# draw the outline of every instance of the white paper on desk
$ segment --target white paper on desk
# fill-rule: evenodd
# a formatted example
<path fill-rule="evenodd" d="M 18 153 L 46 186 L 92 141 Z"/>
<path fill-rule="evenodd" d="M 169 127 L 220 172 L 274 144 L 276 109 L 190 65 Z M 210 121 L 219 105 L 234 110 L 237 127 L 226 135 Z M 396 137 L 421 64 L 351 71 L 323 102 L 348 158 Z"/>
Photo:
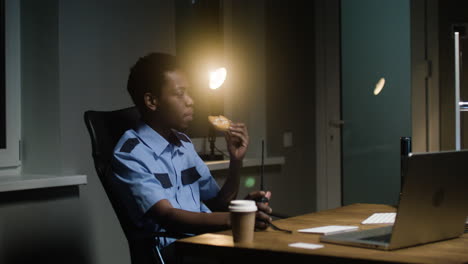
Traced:
<path fill-rule="evenodd" d="M 294 247 L 308 249 L 317 249 L 322 248 L 325 246 L 318 244 L 306 243 L 300 242 L 296 242 L 298 243 L 292 243 L 287 246 Z"/>
<path fill-rule="evenodd" d="M 393 224 L 395 221 L 396 213 L 375 213 L 373 214 L 363 221 L 362 220 L 361 224 Z"/>
<path fill-rule="evenodd" d="M 298 230 L 298 232 L 309 233 L 313 233 L 327 235 L 345 232 L 353 231 L 358 229 L 358 226 L 346 226 L 332 225 L 328 225 L 330 226 L 325 226 L 312 228 L 302 229 Z"/>

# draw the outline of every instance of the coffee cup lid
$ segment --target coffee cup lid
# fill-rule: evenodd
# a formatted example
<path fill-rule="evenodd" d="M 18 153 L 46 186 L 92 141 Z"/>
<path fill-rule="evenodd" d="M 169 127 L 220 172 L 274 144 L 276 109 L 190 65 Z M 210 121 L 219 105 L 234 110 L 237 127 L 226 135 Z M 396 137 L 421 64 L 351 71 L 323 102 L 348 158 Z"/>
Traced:
<path fill-rule="evenodd" d="M 257 211 L 257 206 L 255 205 L 255 201 L 249 200 L 232 200 L 229 206 L 229 210 L 232 212 L 253 212 Z"/>

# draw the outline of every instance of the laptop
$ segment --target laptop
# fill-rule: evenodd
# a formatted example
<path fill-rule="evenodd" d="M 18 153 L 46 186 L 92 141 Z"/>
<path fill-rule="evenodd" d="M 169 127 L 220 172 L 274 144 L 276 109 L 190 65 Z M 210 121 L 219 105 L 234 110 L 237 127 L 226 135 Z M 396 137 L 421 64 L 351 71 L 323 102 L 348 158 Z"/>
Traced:
<path fill-rule="evenodd" d="M 468 212 L 468 173 L 465 169 L 468 162 L 468 150 L 451 151 L 428 153 L 410 153 L 408 157 L 407 169 L 405 180 L 400 198 L 395 221 L 393 225 L 383 227 L 322 236 L 319 241 L 330 243 L 387 250 L 391 250 L 459 237 L 464 233 L 466 219 Z"/>

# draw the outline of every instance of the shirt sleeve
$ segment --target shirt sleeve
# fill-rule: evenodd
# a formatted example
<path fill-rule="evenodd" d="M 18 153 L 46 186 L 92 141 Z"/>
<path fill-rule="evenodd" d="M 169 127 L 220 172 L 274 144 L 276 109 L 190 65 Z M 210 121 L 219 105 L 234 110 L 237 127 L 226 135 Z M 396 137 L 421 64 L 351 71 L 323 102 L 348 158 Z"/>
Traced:
<path fill-rule="evenodd" d="M 161 200 L 168 199 L 165 194 L 165 190 L 161 184 L 150 171 L 144 161 L 138 158 L 138 155 L 133 153 L 117 152 L 113 156 L 112 167 L 114 176 L 113 179 L 118 189 L 118 195 L 122 198 L 122 202 L 130 209 L 132 215 L 138 219 L 142 217 L 152 206 Z"/>

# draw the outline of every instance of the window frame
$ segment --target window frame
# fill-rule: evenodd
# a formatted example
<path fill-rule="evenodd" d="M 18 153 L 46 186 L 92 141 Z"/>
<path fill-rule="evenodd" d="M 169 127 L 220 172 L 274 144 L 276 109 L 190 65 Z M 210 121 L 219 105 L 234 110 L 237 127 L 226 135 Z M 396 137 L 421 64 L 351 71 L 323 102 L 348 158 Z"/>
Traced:
<path fill-rule="evenodd" d="M 4 4 L 4 0 L 0 0 L 0 63 L 0 96 L 0 109 L 6 109 L 5 101 L 5 17 Z M 6 115 L 5 111 L 0 111 L 0 149 L 5 148 L 6 144 Z"/>

